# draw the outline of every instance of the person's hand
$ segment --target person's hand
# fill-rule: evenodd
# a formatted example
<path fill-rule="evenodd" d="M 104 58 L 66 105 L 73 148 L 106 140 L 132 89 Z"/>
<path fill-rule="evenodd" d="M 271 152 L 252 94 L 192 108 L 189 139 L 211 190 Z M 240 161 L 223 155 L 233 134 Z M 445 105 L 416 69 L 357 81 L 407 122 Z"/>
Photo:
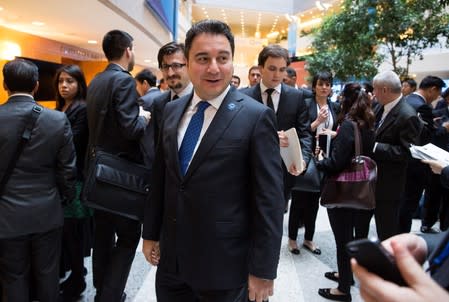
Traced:
<path fill-rule="evenodd" d="M 449 133 L 449 122 L 444 122 L 442 125 L 442 127 L 444 127 L 447 133 L 448 131 Z"/>
<path fill-rule="evenodd" d="M 421 266 L 405 246 L 396 241 L 392 240 L 391 247 L 399 270 L 409 287 L 401 287 L 391 282 L 387 281 L 376 275 L 371 273 L 357 263 L 355 259 L 351 259 L 351 264 L 353 272 L 360 282 L 360 293 L 365 302 L 371 302 L 377 301 L 388 302 L 400 302 L 405 301 L 409 302 L 434 301 L 449 301 L 449 294 L 425 273 Z"/>
<path fill-rule="evenodd" d="M 274 281 L 272 280 L 262 279 L 254 276 L 250 274 L 248 277 L 248 295 L 249 301 L 253 301 L 260 302 L 267 301 L 269 297 L 273 295 L 273 289 Z"/>
<path fill-rule="evenodd" d="M 278 130 L 278 135 L 280 143 L 280 147 L 288 147 L 289 145 L 288 138 L 283 130 L 279 131 Z"/>
<path fill-rule="evenodd" d="M 428 253 L 426 241 L 421 237 L 414 234 L 408 233 L 404 233 L 402 234 L 396 235 L 387 239 L 382 242 L 383 247 L 392 254 L 394 253 L 392 245 L 392 242 L 399 244 L 407 249 L 409 253 L 413 256 L 418 263 L 423 264 L 426 259 Z"/>
<path fill-rule="evenodd" d="M 441 174 L 441 172 L 446 165 L 446 164 L 440 161 L 434 160 L 420 160 L 424 163 L 429 165 L 432 170 L 433 173 L 437 174 Z"/>
<path fill-rule="evenodd" d="M 153 265 L 156 266 L 158 265 L 160 259 L 160 255 L 159 242 L 150 240 L 145 240 L 144 238 L 143 243 L 142 251 L 147 261 Z"/>
<path fill-rule="evenodd" d="M 298 169 L 294 163 L 288 168 L 288 172 L 293 175 L 296 176 L 300 175 L 306 168 L 306 164 L 304 160 L 302 160 L 302 165 L 303 169 L 301 170 Z"/>
<path fill-rule="evenodd" d="M 139 116 L 142 116 L 145 120 L 147 124 L 148 124 L 151 118 L 151 112 L 144 110 L 140 105 L 139 107 Z"/>
<path fill-rule="evenodd" d="M 329 112 L 328 107 L 327 105 L 321 107 L 318 113 L 317 119 L 319 123 L 320 124 L 324 122 L 328 119 Z"/>
<path fill-rule="evenodd" d="M 335 137 L 337 134 L 337 132 L 327 128 L 323 128 L 321 134 L 326 134 L 331 136 L 331 138 L 335 138 Z"/>

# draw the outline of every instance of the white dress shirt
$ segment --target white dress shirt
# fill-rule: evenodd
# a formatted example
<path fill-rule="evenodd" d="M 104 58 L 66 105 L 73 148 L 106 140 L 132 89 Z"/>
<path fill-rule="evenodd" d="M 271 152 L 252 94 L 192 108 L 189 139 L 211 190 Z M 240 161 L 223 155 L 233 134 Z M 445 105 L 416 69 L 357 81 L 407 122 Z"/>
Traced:
<path fill-rule="evenodd" d="M 276 112 L 277 112 L 279 105 L 281 89 L 281 84 L 277 85 L 279 86 L 274 87 L 275 90 L 272 92 L 271 96 L 273 103 L 275 113 Z M 267 101 L 268 95 L 265 91 L 269 88 L 264 85 L 262 81 L 261 80 L 260 85 L 262 99 L 264 104 L 267 105 Z"/>

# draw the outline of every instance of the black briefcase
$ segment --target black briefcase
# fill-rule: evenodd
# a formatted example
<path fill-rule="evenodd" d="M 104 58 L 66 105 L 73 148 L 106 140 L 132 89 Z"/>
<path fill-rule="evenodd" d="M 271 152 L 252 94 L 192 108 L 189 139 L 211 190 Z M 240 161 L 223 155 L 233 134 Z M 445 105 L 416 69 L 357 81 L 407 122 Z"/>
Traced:
<path fill-rule="evenodd" d="M 115 155 L 102 151 L 96 151 L 90 159 L 87 176 L 85 180 L 82 196 L 83 202 L 88 206 L 97 209 L 109 212 L 136 220 L 143 221 L 144 205 L 148 196 L 150 188 L 150 184 L 151 170 L 144 166 Z"/>

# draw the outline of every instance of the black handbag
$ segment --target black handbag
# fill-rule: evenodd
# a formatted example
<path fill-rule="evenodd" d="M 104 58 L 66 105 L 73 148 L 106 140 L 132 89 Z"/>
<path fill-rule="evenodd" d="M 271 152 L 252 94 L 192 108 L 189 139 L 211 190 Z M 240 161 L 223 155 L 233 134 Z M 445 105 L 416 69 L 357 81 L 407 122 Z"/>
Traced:
<path fill-rule="evenodd" d="M 109 212 L 135 220 L 143 221 L 144 206 L 149 194 L 150 188 L 151 169 L 145 166 L 127 159 L 118 155 L 110 153 L 97 147 L 96 145 L 104 123 L 104 119 L 107 111 L 108 104 L 106 101 L 100 113 L 100 114 L 93 147 L 89 147 L 90 152 L 87 175 L 82 192 L 81 200 L 89 207 Z"/>
<path fill-rule="evenodd" d="M 149 181 L 151 176 L 151 171 L 146 167 L 118 156 L 102 151 L 95 151 L 90 160 L 88 172 L 84 185 L 82 197 L 85 204 L 93 208 L 102 210 L 126 217 L 136 220 L 143 221 L 144 204 L 150 189 Z"/>
<path fill-rule="evenodd" d="M 292 189 L 296 191 L 315 192 L 320 192 L 323 178 L 323 172 L 317 169 L 316 164 L 316 158 L 312 157 L 310 160 L 305 173 L 296 177 L 295 178 L 295 183 Z"/>
<path fill-rule="evenodd" d="M 335 175 L 330 176 L 325 179 L 321 194 L 321 205 L 330 208 L 348 208 L 366 210 L 370 210 L 374 209 L 376 204 L 375 199 L 375 190 L 377 178 L 377 166 L 374 160 L 366 156 L 361 155 L 361 142 L 360 131 L 356 123 L 353 121 L 355 141 L 355 155 L 352 159 L 350 165 L 341 172 Z"/>

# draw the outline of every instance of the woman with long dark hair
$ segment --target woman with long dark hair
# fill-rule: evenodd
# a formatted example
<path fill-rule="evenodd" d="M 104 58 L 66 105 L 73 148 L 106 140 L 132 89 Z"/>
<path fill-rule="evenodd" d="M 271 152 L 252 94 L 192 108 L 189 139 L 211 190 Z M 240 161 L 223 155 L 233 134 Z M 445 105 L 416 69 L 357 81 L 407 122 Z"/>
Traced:
<path fill-rule="evenodd" d="M 342 94 L 342 98 L 341 111 L 337 120 L 338 127 L 336 136 L 334 140 L 330 156 L 322 160 L 317 163 L 317 168 L 325 172 L 326 175 L 331 175 L 339 173 L 351 164 L 351 160 L 355 154 L 355 144 L 354 127 L 353 122 L 355 122 L 360 131 L 362 148 L 361 153 L 370 157 L 374 144 L 374 128 L 375 116 L 371 109 L 369 96 L 358 83 L 349 83 L 345 85 Z M 350 288 L 354 281 L 350 265 L 350 260 L 345 249 L 346 244 L 358 237 L 357 233 L 367 234 L 371 217 L 371 211 L 359 210 L 348 208 L 328 208 L 328 215 L 332 231 L 334 235 L 336 246 L 338 272 L 329 272 L 325 273 L 325 277 L 338 282 L 338 288 L 323 288 L 318 291 L 320 295 L 328 299 L 340 301 L 351 301 Z"/>
<path fill-rule="evenodd" d="M 84 267 L 84 259 L 86 242 L 89 226 L 89 218 L 91 214 L 90 210 L 83 205 L 80 201 L 80 195 L 83 177 L 84 162 L 88 139 L 88 132 L 87 115 L 85 99 L 86 95 L 87 87 L 84 75 L 80 68 L 76 65 L 65 65 L 58 70 L 55 77 L 55 86 L 57 102 L 57 109 L 65 113 L 70 121 L 77 158 L 76 164 L 77 168 L 77 195 L 75 200 L 64 208 L 64 220 L 61 263 L 61 268 L 63 272 L 71 270 L 70 276 L 60 285 L 63 295 L 66 299 L 79 297 L 86 287 Z"/>

